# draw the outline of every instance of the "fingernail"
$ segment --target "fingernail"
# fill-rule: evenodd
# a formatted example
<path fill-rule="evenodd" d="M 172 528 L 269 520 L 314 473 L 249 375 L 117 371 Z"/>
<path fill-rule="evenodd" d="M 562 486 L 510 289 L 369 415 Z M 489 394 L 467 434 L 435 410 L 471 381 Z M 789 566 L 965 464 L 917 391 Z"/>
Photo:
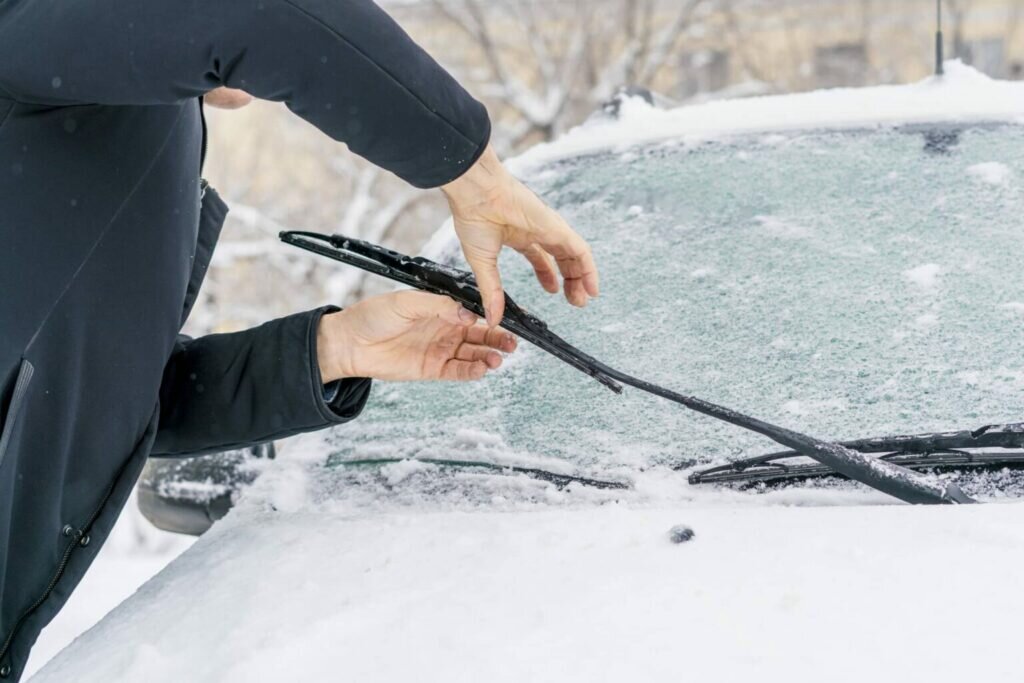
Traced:
<path fill-rule="evenodd" d="M 475 323 L 477 316 L 473 313 L 464 307 L 460 307 L 458 314 L 459 318 L 464 321 L 471 323 Z"/>

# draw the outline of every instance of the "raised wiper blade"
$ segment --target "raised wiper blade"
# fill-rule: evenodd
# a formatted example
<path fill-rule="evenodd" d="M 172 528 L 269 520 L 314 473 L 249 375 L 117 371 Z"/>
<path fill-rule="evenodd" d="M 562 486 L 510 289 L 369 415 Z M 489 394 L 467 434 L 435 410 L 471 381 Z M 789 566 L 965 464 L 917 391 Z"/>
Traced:
<path fill-rule="evenodd" d="M 783 460 L 804 457 L 797 454 L 779 454 L 769 461 L 759 457 L 759 462 L 741 461 L 745 466 L 735 463 L 715 467 L 692 473 L 688 480 L 693 484 L 719 484 L 738 483 L 742 484 L 775 483 L 830 477 L 844 477 L 833 469 L 819 463 L 788 463 Z M 1024 468 L 1024 451 L 944 451 L 928 453 L 892 453 L 878 457 L 879 459 L 919 472 L 1013 468 Z"/>
<path fill-rule="evenodd" d="M 419 257 L 410 257 L 364 241 L 337 235 L 326 235 L 309 232 L 291 231 L 281 233 L 280 237 L 285 242 L 354 266 L 420 290 L 453 298 L 479 317 L 485 316 L 481 294 L 471 273 L 439 264 Z M 502 327 L 527 340 L 575 368 L 589 375 L 616 393 L 621 393 L 623 387 L 600 368 L 597 361 L 574 347 L 548 329 L 546 324 L 520 307 L 506 294 L 506 309 Z"/>
<path fill-rule="evenodd" d="M 917 504 L 961 504 L 977 502 L 964 494 L 955 484 L 940 481 L 848 448 L 769 423 L 693 396 L 684 395 L 624 373 L 608 366 L 581 351 L 550 331 L 545 323 L 522 309 L 506 293 L 506 306 L 501 326 L 594 378 L 618 394 L 624 384 L 682 405 L 692 410 L 763 435 L 786 447 L 812 458 L 853 479 L 907 502 Z M 291 231 L 281 233 L 280 238 L 285 242 L 354 266 L 421 290 L 450 297 L 478 315 L 484 316 L 481 294 L 471 273 L 439 264 L 423 258 L 412 258 L 370 243 L 338 235 Z"/>

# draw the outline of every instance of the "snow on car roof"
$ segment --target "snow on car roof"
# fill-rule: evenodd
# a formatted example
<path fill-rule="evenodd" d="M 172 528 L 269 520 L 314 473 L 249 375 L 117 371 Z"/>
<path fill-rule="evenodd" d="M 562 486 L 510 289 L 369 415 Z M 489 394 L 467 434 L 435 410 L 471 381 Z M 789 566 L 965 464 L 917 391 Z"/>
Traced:
<path fill-rule="evenodd" d="M 552 142 L 536 146 L 512 162 L 515 172 L 522 173 L 539 164 L 571 156 L 671 139 L 693 141 L 740 134 L 808 129 L 843 129 L 931 122 L 1007 121 L 1024 123 L 1024 83 L 997 81 L 958 60 L 946 62 L 944 76 L 932 76 L 914 84 L 822 90 L 805 93 L 718 101 L 666 110 L 651 107 L 640 97 L 626 98 L 617 117 L 591 120 Z"/>

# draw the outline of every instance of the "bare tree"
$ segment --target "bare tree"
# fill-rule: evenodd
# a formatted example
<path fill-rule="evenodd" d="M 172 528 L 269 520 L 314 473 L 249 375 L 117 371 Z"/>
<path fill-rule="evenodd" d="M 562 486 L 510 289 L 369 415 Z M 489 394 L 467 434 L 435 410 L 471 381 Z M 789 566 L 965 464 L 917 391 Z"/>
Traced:
<path fill-rule="evenodd" d="M 431 8 L 467 39 L 486 68 L 482 74 L 467 64 L 460 65 L 461 76 L 488 100 L 506 126 L 500 143 L 512 150 L 529 143 L 552 138 L 579 120 L 625 85 L 649 85 L 668 65 L 674 65 L 675 50 L 701 10 L 713 0 L 475 0 L 430 0 Z"/>

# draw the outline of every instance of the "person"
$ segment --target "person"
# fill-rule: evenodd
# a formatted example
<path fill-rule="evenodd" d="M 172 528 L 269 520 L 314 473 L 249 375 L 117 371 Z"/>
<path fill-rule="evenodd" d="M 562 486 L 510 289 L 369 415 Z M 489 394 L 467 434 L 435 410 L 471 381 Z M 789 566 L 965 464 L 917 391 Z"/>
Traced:
<path fill-rule="evenodd" d="M 545 290 L 556 292 L 560 273 L 566 298 L 579 307 L 598 294 L 598 275 L 587 243 L 507 172 L 490 145 L 487 112 L 370 0 L 86 0 L 71 3 L 9 0 L 0 3 L 0 526 L 0 679 L 18 680 L 38 634 L 60 609 L 98 553 L 148 456 L 217 452 L 342 423 L 360 414 L 372 380 L 473 380 L 496 368 L 515 341 L 495 327 L 502 317 L 503 297 L 496 258 L 504 246 L 526 256 Z M 179 336 L 210 259 L 228 207 L 200 178 L 205 146 L 202 96 L 232 104 L 251 96 L 276 101 L 371 162 L 420 188 L 441 188 L 449 202 L 458 235 L 485 298 L 486 325 L 448 299 L 417 292 L 400 292 L 366 300 L 344 310 L 329 306 L 272 321 L 252 330 L 190 339 Z"/>

